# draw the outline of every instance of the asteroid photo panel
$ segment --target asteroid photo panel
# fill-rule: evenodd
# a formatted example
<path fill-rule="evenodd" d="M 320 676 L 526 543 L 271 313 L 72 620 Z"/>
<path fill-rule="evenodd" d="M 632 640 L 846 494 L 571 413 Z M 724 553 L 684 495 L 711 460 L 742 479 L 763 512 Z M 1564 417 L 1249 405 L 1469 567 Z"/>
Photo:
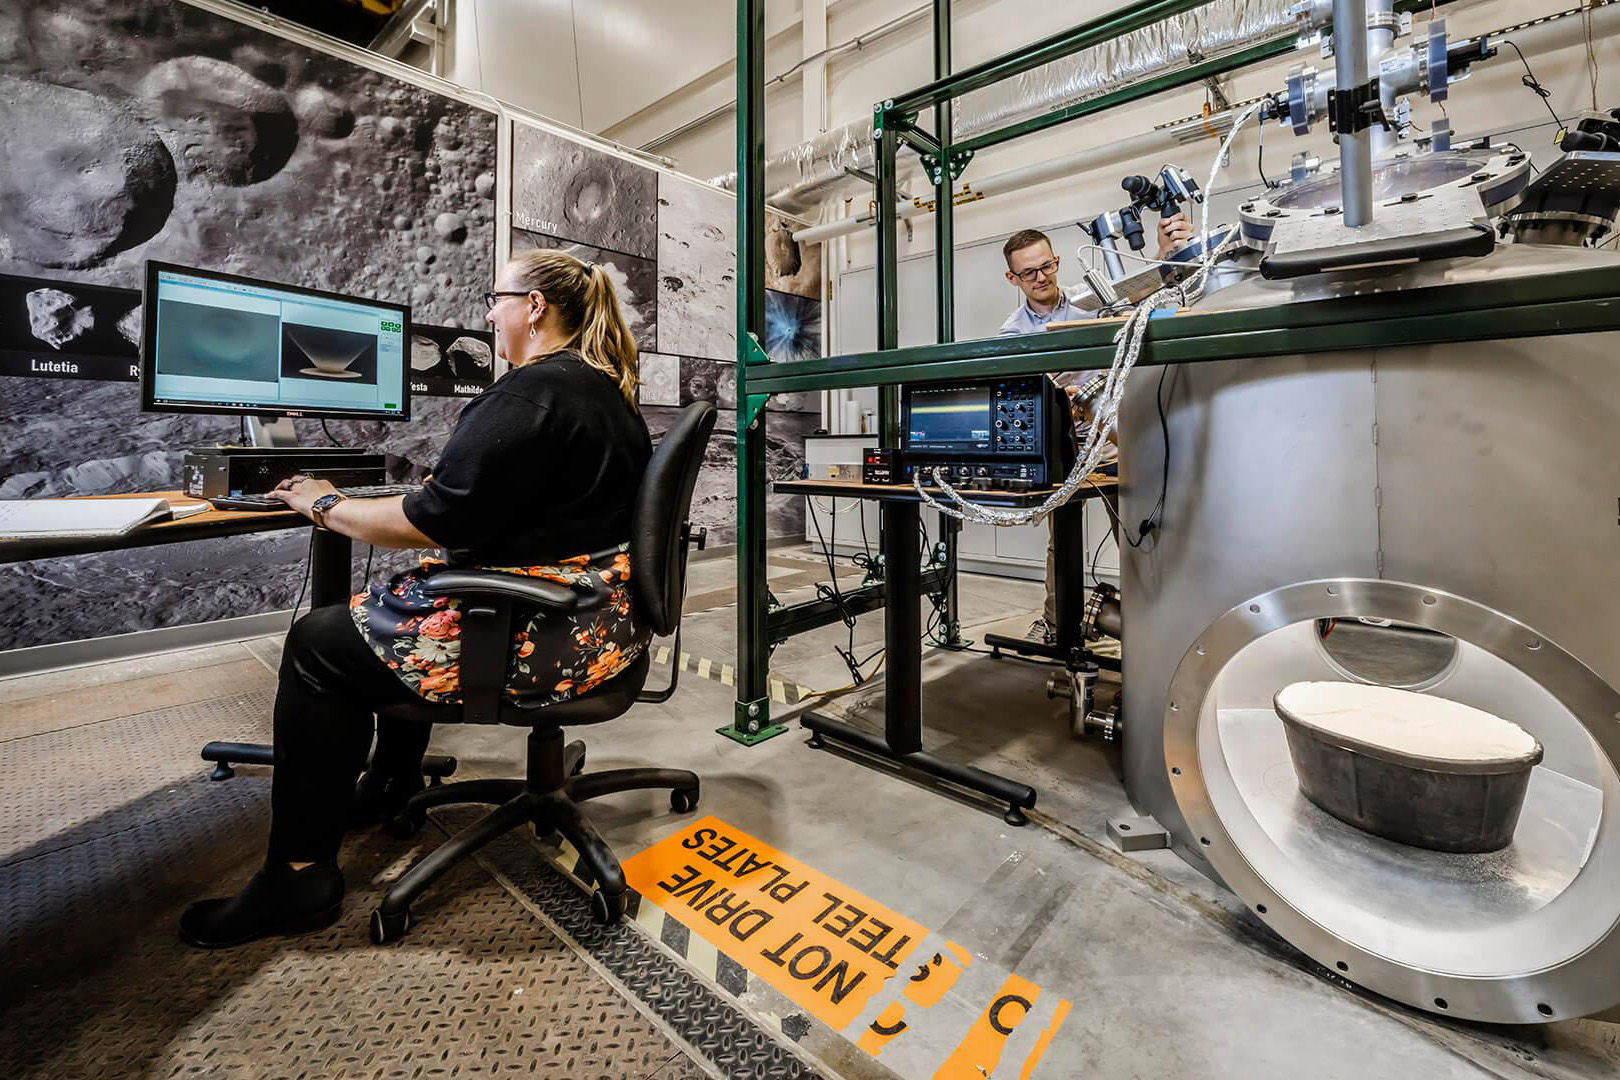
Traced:
<path fill-rule="evenodd" d="M 0 376 L 135 381 L 141 327 L 141 295 L 137 290 L 93 286 L 74 282 L 0 275 Z"/>
<path fill-rule="evenodd" d="M 557 134 L 519 122 L 514 125 L 512 215 L 517 228 L 651 261 L 656 257 L 657 176 L 651 169 Z"/>
<path fill-rule="evenodd" d="M 413 321 L 409 346 L 410 380 L 413 395 L 462 397 L 475 396 L 492 384 L 494 377 L 494 332 L 422 325 Z"/>

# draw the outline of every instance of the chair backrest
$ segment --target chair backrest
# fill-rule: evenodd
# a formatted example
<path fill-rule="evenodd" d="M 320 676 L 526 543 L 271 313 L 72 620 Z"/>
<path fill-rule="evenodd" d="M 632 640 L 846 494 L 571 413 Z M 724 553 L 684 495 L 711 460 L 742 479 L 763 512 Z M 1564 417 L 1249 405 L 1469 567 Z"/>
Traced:
<path fill-rule="evenodd" d="M 656 635 L 672 634 L 679 622 L 684 593 L 685 544 L 683 529 L 688 517 L 695 484 L 718 415 L 713 403 L 697 402 L 683 410 L 654 451 L 635 501 L 630 548 L 633 593 L 641 612 Z"/>

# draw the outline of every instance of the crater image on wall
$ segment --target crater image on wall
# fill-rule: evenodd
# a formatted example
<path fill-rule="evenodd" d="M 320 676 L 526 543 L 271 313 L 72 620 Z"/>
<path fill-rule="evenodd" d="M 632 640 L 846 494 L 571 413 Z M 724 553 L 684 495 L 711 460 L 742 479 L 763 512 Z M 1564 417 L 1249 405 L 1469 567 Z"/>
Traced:
<path fill-rule="evenodd" d="M 514 125 L 512 205 L 513 222 L 518 228 L 648 260 L 656 258 L 657 179 L 654 171 L 637 163 L 552 132 L 519 122 Z"/>
<path fill-rule="evenodd" d="M 822 354 L 821 303 L 817 300 L 767 289 L 765 309 L 765 331 L 764 350 L 771 360 L 780 362 L 818 358 Z"/>
<path fill-rule="evenodd" d="M 0 9 L 0 235 L 0 271 L 139 288 L 143 259 L 155 258 L 295 284 L 412 304 L 427 321 L 451 324 L 476 320 L 494 261 L 495 115 L 175 0 L 90 1 L 72 5 L 13 3 Z"/>
<path fill-rule="evenodd" d="M 494 336 L 492 331 L 422 325 L 412 322 L 410 348 L 411 388 L 413 395 L 467 397 L 480 393 L 494 382 Z"/>
<path fill-rule="evenodd" d="M 141 328 L 141 294 L 138 290 L 103 287 L 59 280 L 0 275 L 0 375 L 135 381 Z"/>
<path fill-rule="evenodd" d="M 803 244 L 793 239 L 793 232 L 803 226 L 775 212 L 767 210 L 765 246 L 766 278 L 767 289 L 815 300 L 819 305 L 822 283 L 821 244 Z"/>
<path fill-rule="evenodd" d="M 736 301 L 735 200 L 729 194 L 711 186 L 660 173 L 658 179 L 658 233 L 657 238 L 659 339 L 662 350 L 675 355 L 734 360 L 736 356 L 735 321 Z"/>
<path fill-rule="evenodd" d="M 657 322 L 656 265 L 652 260 L 640 258 L 559 237 L 514 228 L 511 232 L 511 250 L 514 255 L 526 250 L 539 249 L 561 250 L 583 261 L 596 264 L 607 272 L 614 285 L 624 319 L 640 350 L 651 353 L 658 350 Z"/>

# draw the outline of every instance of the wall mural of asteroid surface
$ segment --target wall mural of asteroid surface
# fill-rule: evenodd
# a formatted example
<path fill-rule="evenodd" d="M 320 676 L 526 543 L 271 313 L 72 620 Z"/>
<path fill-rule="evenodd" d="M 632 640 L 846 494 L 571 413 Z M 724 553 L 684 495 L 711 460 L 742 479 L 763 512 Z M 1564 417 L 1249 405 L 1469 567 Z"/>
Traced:
<path fill-rule="evenodd" d="M 657 179 L 654 171 L 631 161 L 552 132 L 519 123 L 514 126 L 512 214 L 516 227 L 647 260 L 656 259 Z"/>
<path fill-rule="evenodd" d="M 707 528 L 709 544 L 730 544 L 736 542 L 737 503 L 736 480 L 736 411 L 721 408 L 695 488 L 692 506 L 692 523 Z M 778 477 L 803 475 L 805 437 L 819 426 L 819 415 L 806 413 L 774 413 L 767 421 L 767 476 Z M 803 496 L 767 494 L 766 509 L 767 535 L 802 537 L 805 525 Z M 642 412 L 656 441 L 680 413 L 679 408 L 643 406 Z"/>
<path fill-rule="evenodd" d="M 658 301 L 661 347 L 669 354 L 735 361 L 736 263 L 736 202 L 731 195 L 713 187 L 664 174 L 658 174 Z"/>
<path fill-rule="evenodd" d="M 182 455 L 188 448 L 239 441 L 238 417 L 140 413 L 138 385 L 125 379 L 139 333 L 137 292 L 147 257 L 410 304 L 416 320 L 453 329 L 482 326 L 482 293 L 493 279 L 496 115 L 175 0 L 86 0 L 75 5 L 0 3 L 0 273 L 1 360 L 19 351 L 27 358 L 123 355 L 126 361 L 101 373 L 0 369 L 0 499 L 178 489 Z M 0 648 L 9 649 L 289 608 L 302 575 L 307 533 L 298 531 L 0 567 Z M 418 477 L 431 468 L 464 402 L 423 397 L 414 401 L 411 423 L 330 424 L 340 441 L 387 452 L 393 474 Z M 298 344 L 313 379 L 340 379 L 376 363 L 335 343 L 307 339 Z M 318 423 L 299 421 L 304 445 L 327 442 Z M 415 556 L 378 554 L 379 569 Z"/>
<path fill-rule="evenodd" d="M 763 343 L 766 354 L 773 361 L 780 362 L 813 359 L 822 355 L 821 304 L 819 300 L 767 289 L 765 309 L 765 339 Z"/>
<path fill-rule="evenodd" d="M 143 260 L 152 257 L 290 283 L 413 303 L 417 317 L 432 323 L 475 324 L 494 259 L 495 115 L 175 0 L 89 1 L 75 5 L 0 4 L 0 226 L 0 271 L 139 288 Z"/>

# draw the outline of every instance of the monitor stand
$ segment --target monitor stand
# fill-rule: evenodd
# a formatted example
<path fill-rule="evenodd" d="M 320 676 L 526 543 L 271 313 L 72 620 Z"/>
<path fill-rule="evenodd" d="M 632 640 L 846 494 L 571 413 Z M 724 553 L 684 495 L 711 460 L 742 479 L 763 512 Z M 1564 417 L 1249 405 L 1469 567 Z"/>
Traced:
<path fill-rule="evenodd" d="M 250 446 L 269 449 L 296 448 L 299 444 L 293 421 L 289 418 L 250 416 L 248 420 L 248 440 Z"/>

